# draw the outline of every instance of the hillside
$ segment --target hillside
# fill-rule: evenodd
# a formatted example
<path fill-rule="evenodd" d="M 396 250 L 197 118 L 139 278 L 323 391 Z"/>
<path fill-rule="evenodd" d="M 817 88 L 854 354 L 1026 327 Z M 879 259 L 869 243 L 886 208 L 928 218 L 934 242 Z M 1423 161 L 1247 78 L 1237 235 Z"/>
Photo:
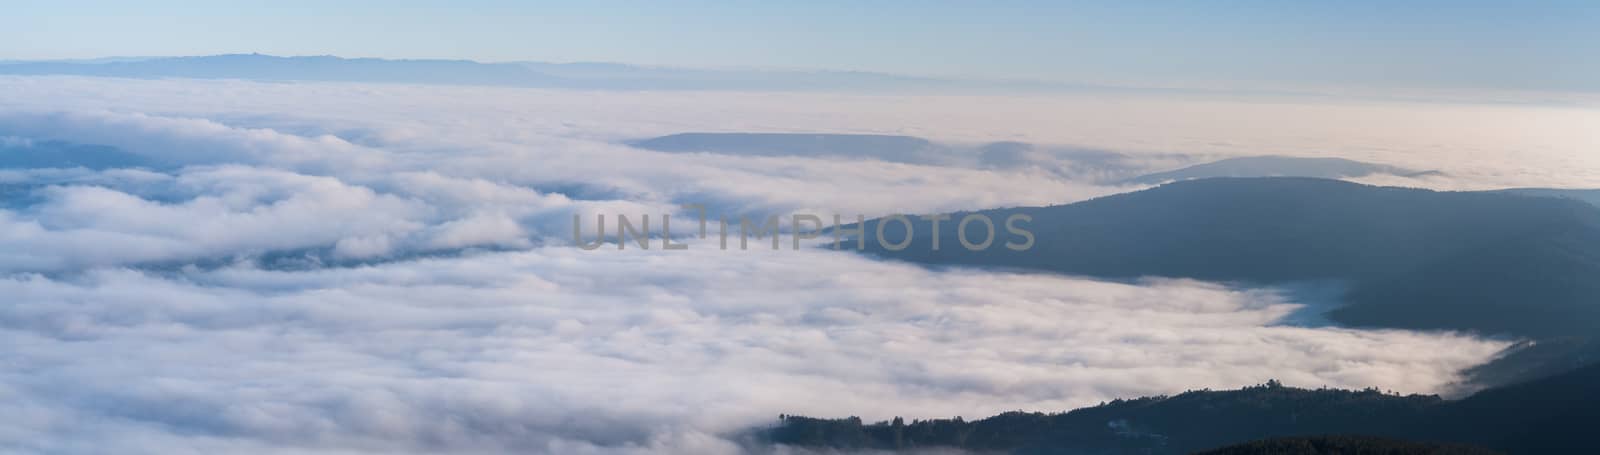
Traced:
<path fill-rule="evenodd" d="M 916 162 L 929 156 L 943 153 L 942 147 L 922 138 L 892 135 L 852 134 L 737 133 L 682 133 L 631 142 L 629 145 L 654 151 L 688 153 L 700 152 L 752 156 L 782 156 L 870 158 L 894 162 Z"/>
<path fill-rule="evenodd" d="M 1600 209 L 1575 200 L 1483 192 L 1449 192 L 1370 186 L 1340 181 L 1303 178 L 1222 178 L 1185 181 L 1068 205 L 978 211 L 995 221 L 996 243 L 981 251 L 968 251 L 958 244 L 956 224 L 965 214 L 956 214 L 939 229 L 940 250 L 932 250 L 933 229 L 930 222 L 914 218 L 912 243 L 902 251 L 889 251 L 874 241 L 878 220 L 866 222 L 868 253 L 925 264 L 986 266 L 1040 270 L 1104 278 L 1173 277 L 1246 284 L 1279 284 L 1312 281 L 1336 281 L 1348 284 L 1347 305 L 1329 315 L 1338 322 L 1362 326 L 1467 330 L 1537 337 L 1590 334 L 1600 323 L 1600 285 L 1589 277 L 1600 276 Z M 1018 239 L 1005 231 L 1004 220 L 1015 213 L 1030 216 L 1032 221 L 1018 224 L 1036 235 L 1036 243 L 1027 251 L 1012 251 L 1001 244 Z M 903 225 L 886 225 L 883 241 L 892 244 L 905 240 Z M 983 225 L 973 224 L 967 240 L 981 244 Z"/>
<path fill-rule="evenodd" d="M 1491 450 L 1464 445 L 1415 442 L 1387 438 L 1356 436 L 1311 436 L 1276 438 L 1249 442 L 1218 449 L 1203 451 L 1198 455 L 1344 455 L 1355 454 L 1378 455 L 1482 455 L 1499 453 Z"/>
<path fill-rule="evenodd" d="M 1136 184 L 1154 184 L 1195 179 L 1226 177 L 1306 177 L 1336 179 L 1368 176 L 1373 174 L 1412 175 L 1422 172 L 1392 166 L 1368 163 L 1339 158 L 1327 158 L 1276 156 L 1257 156 L 1224 159 L 1174 170 L 1143 175 L 1124 180 L 1123 183 Z"/>
<path fill-rule="evenodd" d="M 959 418 L 865 423 L 858 418 L 830 419 L 784 416 L 776 426 L 759 432 L 760 440 L 771 443 L 818 448 L 891 450 L 929 448 L 949 448 L 1020 453 L 1187 453 L 1271 438 L 1323 435 L 1363 435 L 1332 443 L 1381 446 L 1401 450 L 1356 453 L 1437 453 L 1428 449 L 1463 444 L 1514 453 L 1592 453 L 1600 448 L 1600 439 L 1591 438 L 1587 430 L 1600 416 L 1600 365 L 1593 365 L 1542 380 L 1484 391 L 1459 401 L 1446 401 L 1434 396 L 1401 396 L 1373 390 L 1356 391 L 1284 387 L 1274 382 L 1235 390 L 1186 392 L 1178 395 L 1119 400 L 1097 406 L 1055 414 L 1012 412 L 970 422 Z M 1261 442 L 1223 450 L 1215 453 L 1285 453 L 1251 451 L 1275 446 L 1312 444 L 1317 438 Z M 1426 444 L 1397 441 L 1433 441 Z"/>

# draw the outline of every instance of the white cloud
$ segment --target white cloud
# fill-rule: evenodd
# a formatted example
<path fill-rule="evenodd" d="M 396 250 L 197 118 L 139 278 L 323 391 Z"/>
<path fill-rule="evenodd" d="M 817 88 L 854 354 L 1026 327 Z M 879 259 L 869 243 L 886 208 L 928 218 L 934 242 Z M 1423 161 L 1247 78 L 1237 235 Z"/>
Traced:
<path fill-rule="evenodd" d="M 1136 95 L 920 96 L 710 92 L 599 92 L 477 87 L 246 82 L 214 80 L 147 81 L 62 77 L 11 77 L 0 77 L 13 109 L 130 112 L 205 119 L 221 124 L 272 130 L 309 138 L 331 135 L 353 144 L 390 150 L 503 154 L 505 150 L 483 151 L 493 144 L 541 155 L 599 141 L 610 142 L 692 131 L 820 132 L 902 134 L 963 143 L 1010 141 L 1072 145 L 1144 156 L 1157 151 L 1189 154 L 1197 158 L 1262 155 L 1334 156 L 1418 169 L 1437 169 L 1459 178 L 1450 187 L 1477 188 L 1516 186 L 1600 186 L 1600 134 L 1589 126 L 1600 122 L 1600 111 L 1591 103 L 1574 106 L 1501 102 L 1491 104 L 1354 101 L 1327 98 Z M 8 128 L 0 121 L 0 135 L 19 135 Z M 1161 157 L 1154 164 L 1177 166 Z M 115 141 L 121 133 L 100 134 Z"/>
<path fill-rule="evenodd" d="M 933 271 L 824 250 L 735 252 L 695 243 L 686 251 L 539 249 L 382 264 L 368 267 L 283 272 L 237 267 L 170 275 L 104 269 L 67 280 L 24 275 L 0 281 L 0 292 L 18 298 L 0 312 L 4 345 L 30 347 L 3 353 L 11 373 L 1 381 L 15 398 L 0 411 L 61 413 L 62 420 L 12 421 L 43 437 L 0 441 L 54 451 L 90 432 L 152 432 L 181 446 L 204 446 L 216 441 L 304 449 L 400 451 L 557 450 L 570 444 L 694 451 L 684 444 L 730 447 L 719 436 L 768 421 L 780 412 L 868 417 L 982 415 L 1019 408 L 1057 410 L 1123 397 L 1205 387 L 1230 387 L 1277 378 L 1294 385 L 1436 390 L 1452 380 L 1456 370 L 1487 359 L 1506 344 L 1444 334 L 1275 326 L 1295 306 L 1273 291 L 1240 291 L 1187 280 L 1121 284 L 1049 276 L 953 270 Z"/>
<path fill-rule="evenodd" d="M 569 248 L 572 214 L 666 214 L 692 221 L 679 205 L 702 202 L 725 217 L 803 212 L 875 215 L 1062 203 L 1130 189 L 1073 182 L 1048 154 L 1024 154 L 1002 169 L 833 159 L 657 153 L 618 145 L 619 140 L 686 131 L 809 131 L 919 135 L 954 142 L 1021 140 L 1119 151 L 1148 166 L 1175 166 L 1170 151 L 1203 156 L 1275 154 L 1341 156 L 1450 173 L 1440 186 L 1574 185 L 1597 180 L 1591 110 L 1534 107 L 1236 101 L 1092 96 L 1025 98 L 736 93 L 605 93 L 471 87 L 0 77 L 0 137 L 108 144 L 173 166 L 152 170 L 0 170 L 0 296 L 0 415 L 0 448 L 32 452 L 95 452 L 112 445 L 128 452 L 733 452 L 728 432 L 769 421 L 780 412 L 864 417 L 978 415 L 1013 409 L 1061 410 L 1110 398 L 1281 380 L 1292 385 L 1440 391 L 1459 371 L 1494 355 L 1506 343 L 1450 334 L 1279 326 L 1295 305 L 1282 293 L 1184 281 L 1124 283 L 970 270 L 930 270 L 829 251 L 721 251 L 702 243 L 685 252 Z"/>

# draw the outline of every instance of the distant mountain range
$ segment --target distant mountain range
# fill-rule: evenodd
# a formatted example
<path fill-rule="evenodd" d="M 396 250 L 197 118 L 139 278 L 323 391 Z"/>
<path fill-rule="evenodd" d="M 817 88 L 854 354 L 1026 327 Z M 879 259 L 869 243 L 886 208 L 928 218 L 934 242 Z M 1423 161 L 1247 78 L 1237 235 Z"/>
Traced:
<path fill-rule="evenodd" d="M 706 153 L 736 156 L 781 156 L 807 158 L 857 159 L 902 163 L 1016 171 L 1029 170 L 1046 172 L 1064 179 L 1100 182 L 1112 181 L 1143 171 L 1142 158 L 1172 158 L 1176 156 L 1155 154 L 1136 157 L 1112 151 L 1068 146 L 1045 146 L 1013 141 L 997 142 L 979 145 L 961 145 L 940 143 L 913 136 L 872 134 L 705 132 L 691 132 L 625 142 L 627 145 L 655 151 L 674 153 Z"/>
<path fill-rule="evenodd" d="M 657 151 L 679 153 L 708 153 L 747 156 L 780 156 L 870 159 L 892 162 L 964 166 L 1011 170 L 1031 168 L 1052 172 L 1065 178 L 1086 179 L 1108 184 L 1149 185 L 1185 180 L 1219 177 L 1310 177 L 1339 179 L 1376 175 L 1419 176 L 1439 173 L 1336 158 L 1265 156 L 1235 157 L 1168 171 L 1138 175 L 1145 171 L 1139 159 L 1187 159 L 1181 154 L 1146 154 L 1136 157 L 1112 151 L 1058 146 L 1045 146 L 1013 141 L 997 142 L 973 146 L 942 144 L 914 136 L 870 134 L 711 132 L 691 132 L 631 141 L 627 145 Z"/>
<path fill-rule="evenodd" d="M 1188 90 L 1119 88 L 1047 82 L 946 79 L 851 71 L 820 71 L 663 68 L 610 63 L 480 62 L 465 60 L 347 58 L 332 56 L 297 56 L 287 57 L 256 54 L 230 54 L 222 55 L 178 57 L 117 57 L 85 60 L 21 61 L 0 62 L 0 74 L 21 75 L 70 75 L 104 77 L 151 78 L 246 79 L 257 80 L 367 82 L 627 90 L 790 90 L 901 91 L 916 90 L 965 91 L 1133 91 L 1184 92 Z"/>
<path fill-rule="evenodd" d="M 27 75 L 72 75 L 105 77 L 291 80 L 363 82 L 398 82 L 413 83 L 528 86 L 549 86 L 558 84 L 558 78 L 535 71 L 521 64 L 509 63 L 481 63 L 463 60 L 395 60 L 364 58 L 351 59 L 328 56 L 280 57 L 256 54 L 231 54 L 226 55 L 187 57 L 170 57 L 83 62 L 28 62 L 0 64 L 0 74 Z"/>
<path fill-rule="evenodd" d="M 1339 158 L 1319 158 L 1276 156 L 1257 156 L 1225 159 L 1171 171 L 1148 174 L 1124 180 L 1123 183 L 1136 184 L 1155 184 L 1203 178 L 1230 177 L 1308 177 L 1334 179 L 1362 177 L 1378 174 L 1385 174 L 1401 176 L 1417 176 L 1437 173 L 1432 171 L 1420 171 L 1391 166 L 1361 162 Z"/>
<path fill-rule="evenodd" d="M 682 133 L 629 142 L 631 146 L 657 151 L 685 153 L 712 153 L 751 156 L 791 156 L 825 158 L 867 158 L 893 162 L 921 163 L 948 153 L 947 148 L 922 138 L 897 135 L 851 134 L 744 133 Z"/>
<path fill-rule="evenodd" d="M 914 217 L 910 248 L 891 252 L 880 245 L 904 242 L 904 227 L 896 223 L 885 228 L 884 242 L 868 240 L 868 253 L 920 263 L 1032 269 L 1102 278 L 1175 277 L 1247 284 L 1278 284 L 1319 281 L 1346 282 L 1345 304 L 1328 315 L 1335 321 L 1355 326 L 1462 330 L 1540 338 L 1592 334 L 1600 325 L 1600 243 L 1600 208 L 1570 199 L 1490 192 L 1447 192 L 1370 186 L 1334 180 L 1299 178 L 1222 178 L 1184 181 L 1063 206 L 980 210 L 998 225 L 995 246 L 975 253 L 958 244 L 956 224 L 965 214 L 955 214 L 938 232 L 942 249 L 932 250 L 932 223 Z M 1032 217 L 1025 226 L 1038 238 L 1030 251 L 1015 251 L 998 246 L 1007 238 L 1001 222 L 1015 213 Z M 974 225 L 968 239 L 972 244 L 984 241 L 982 225 Z M 866 222 L 866 236 L 875 236 L 879 219 Z"/>
<path fill-rule="evenodd" d="M 1008 453 L 1180 454 L 1239 444 L 1215 453 L 1294 453 L 1317 444 L 1372 449 L 1320 452 L 1325 453 L 1494 453 L 1482 447 L 1514 454 L 1572 453 L 1600 453 L 1600 439 L 1591 435 L 1592 424 L 1600 421 L 1600 365 L 1592 365 L 1538 381 L 1487 390 L 1455 402 L 1432 396 L 1400 396 L 1372 389 L 1362 391 L 1298 389 L 1271 383 L 1236 390 L 1187 392 L 1176 395 L 1123 400 L 1057 414 L 1011 412 L 979 420 L 945 419 L 864 423 L 859 418 L 824 419 L 784 415 L 776 426 L 755 432 L 757 442 L 820 449 L 860 450 L 949 449 Z M 1361 435 L 1329 438 L 1305 438 L 1312 435 Z M 1273 447 L 1300 448 L 1293 451 L 1269 450 Z M 1247 441 L 1287 437 L 1252 444 Z"/>

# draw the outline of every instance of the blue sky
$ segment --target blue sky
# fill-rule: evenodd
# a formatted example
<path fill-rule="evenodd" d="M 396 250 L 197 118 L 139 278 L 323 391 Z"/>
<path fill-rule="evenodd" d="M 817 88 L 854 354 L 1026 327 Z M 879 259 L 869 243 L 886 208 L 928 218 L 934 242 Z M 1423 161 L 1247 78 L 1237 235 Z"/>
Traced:
<path fill-rule="evenodd" d="M 589 2 L 575 3 L 487 1 L 214 2 L 160 0 L 139 2 L 30 2 L 8 6 L 0 21 L 0 60 L 259 52 L 282 55 L 325 54 L 374 57 L 463 58 L 479 60 L 606 61 L 672 66 L 830 69 L 1141 85 L 1298 85 L 1565 90 L 1600 91 L 1600 3 L 1576 1 L 1539 2 L 1421 1 L 1401 5 L 1383 1 L 1045 2 L 1023 1 L 969 2 Z"/>

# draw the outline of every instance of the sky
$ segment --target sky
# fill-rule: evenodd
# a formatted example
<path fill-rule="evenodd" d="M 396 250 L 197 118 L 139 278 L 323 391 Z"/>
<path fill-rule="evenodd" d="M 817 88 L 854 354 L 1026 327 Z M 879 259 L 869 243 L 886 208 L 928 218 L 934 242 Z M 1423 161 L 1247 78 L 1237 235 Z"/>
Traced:
<path fill-rule="evenodd" d="M 1510 2 L 1448 1 L 1385 2 L 1362 0 L 1330 3 L 1253 1 L 1201 2 L 909 2 L 669 2 L 349 1 L 214 2 L 157 0 L 142 2 L 61 1 L 8 5 L 0 24 L 0 59 L 42 59 L 249 53 L 401 58 L 459 58 L 486 61 L 603 61 L 666 66 L 823 69 L 1148 86 L 1282 87 L 1307 85 L 1399 88 L 1600 91 L 1600 34 L 1600 4 L 1581 1 Z"/>

